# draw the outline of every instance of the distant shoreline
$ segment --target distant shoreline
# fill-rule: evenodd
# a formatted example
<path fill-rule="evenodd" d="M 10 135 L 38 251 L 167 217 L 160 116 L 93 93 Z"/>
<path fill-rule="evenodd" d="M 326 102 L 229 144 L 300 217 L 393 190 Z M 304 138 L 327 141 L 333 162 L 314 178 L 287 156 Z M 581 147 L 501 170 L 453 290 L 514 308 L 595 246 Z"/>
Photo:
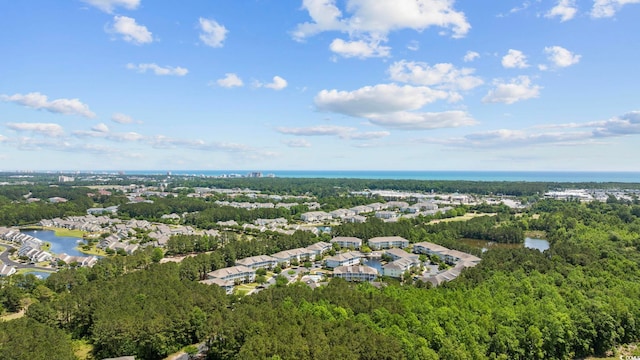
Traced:
<path fill-rule="evenodd" d="M 262 170 L 258 171 L 252 170 L 131 170 L 122 172 L 123 175 L 149 175 L 223 177 L 246 177 L 252 175 L 259 174 L 263 177 L 273 176 L 279 178 L 319 178 L 383 180 L 426 180 L 459 181 L 515 181 L 538 182 L 603 182 L 640 183 L 640 172 L 608 171 L 435 171 L 391 170 Z"/>
<path fill-rule="evenodd" d="M 50 175 L 58 175 L 65 174 L 73 176 L 81 175 L 140 176 L 188 176 L 222 178 L 249 178 L 272 177 L 280 178 L 335 179 L 388 180 L 452 181 L 469 181 L 492 182 L 498 181 L 511 182 L 546 182 L 569 183 L 640 183 L 640 172 L 634 171 L 561 171 L 557 170 L 535 171 L 477 170 L 273 170 L 269 169 L 263 170 L 187 170 L 157 169 L 153 170 L 83 170 L 2 171 L 0 174 L 13 174 L 17 177 L 31 177 L 39 174 Z"/>

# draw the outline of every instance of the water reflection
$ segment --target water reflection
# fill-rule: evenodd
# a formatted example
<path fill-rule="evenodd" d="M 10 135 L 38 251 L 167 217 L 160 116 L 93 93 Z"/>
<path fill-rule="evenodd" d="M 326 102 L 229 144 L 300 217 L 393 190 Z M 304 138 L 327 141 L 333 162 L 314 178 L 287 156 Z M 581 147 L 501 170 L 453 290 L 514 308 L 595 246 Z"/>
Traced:
<path fill-rule="evenodd" d="M 542 252 L 543 251 L 549 249 L 549 245 L 548 241 L 544 239 L 532 238 L 526 237 L 524 243 L 515 244 L 499 243 L 491 241 L 486 240 L 468 239 L 464 239 L 458 240 L 468 246 L 481 249 L 484 252 L 489 249 L 498 248 L 527 248 L 536 249 Z"/>
<path fill-rule="evenodd" d="M 54 231 L 48 230 L 23 230 L 21 232 L 51 244 L 50 252 L 56 254 L 65 253 L 72 256 L 88 256 L 75 248 L 80 244 L 85 242 L 82 238 L 56 236 Z"/>

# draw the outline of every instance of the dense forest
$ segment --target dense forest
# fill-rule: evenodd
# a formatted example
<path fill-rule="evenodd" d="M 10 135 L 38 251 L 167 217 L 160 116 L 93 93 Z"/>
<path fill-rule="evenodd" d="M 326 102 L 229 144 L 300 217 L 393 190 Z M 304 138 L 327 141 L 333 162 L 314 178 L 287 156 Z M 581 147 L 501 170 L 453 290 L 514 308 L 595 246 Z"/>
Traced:
<path fill-rule="evenodd" d="M 30 301 L 25 318 L 0 324 L 0 359 L 72 358 L 73 343 L 80 340 L 89 343 L 96 358 L 133 355 L 140 359 L 158 359 L 196 342 L 209 345 L 209 359 L 571 359 L 595 354 L 604 355 L 619 345 L 640 340 L 640 266 L 640 206 L 615 201 L 590 203 L 541 201 L 519 216 L 505 213 L 476 220 L 486 227 L 506 226 L 520 229 L 545 231 L 552 247 L 543 253 L 530 249 L 488 249 L 477 267 L 465 270 L 458 279 L 437 288 L 391 282 L 380 288 L 367 284 L 351 284 L 335 278 L 328 285 L 313 290 L 303 284 L 271 287 L 251 296 L 227 296 L 220 288 L 197 283 L 207 271 L 228 265 L 235 258 L 308 244 L 315 240 L 301 233 L 297 239 L 269 233 L 259 238 L 244 238 L 232 233 L 208 242 L 210 251 L 179 263 L 157 264 L 150 248 L 131 255 L 105 258 L 92 268 L 62 270 L 43 281 L 31 276 L 15 275 L 4 281 L 0 293 L 0 302 L 5 310 L 17 310 Z M 413 242 L 425 240 L 456 245 L 456 237 L 469 235 L 463 221 L 426 225 L 403 220 L 397 224 L 371 223 L 376 234 L 401 233 Z M 176 249 L 201 241 L 196 238 L 173 238 Z"/>

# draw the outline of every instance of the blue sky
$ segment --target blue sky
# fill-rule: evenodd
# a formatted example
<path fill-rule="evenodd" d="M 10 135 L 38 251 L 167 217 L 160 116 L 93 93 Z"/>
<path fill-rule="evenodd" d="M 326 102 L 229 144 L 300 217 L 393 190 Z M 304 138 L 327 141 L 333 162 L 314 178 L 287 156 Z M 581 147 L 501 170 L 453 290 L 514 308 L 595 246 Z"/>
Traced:
<path fill-rule="evenodd" d="M 317 170 L 564 170 L 639 171 L 640 103 L 638 60 L 640 56 L 640 0 L 242 0 L 153 1 L 149 0 L 0 0 L 0 163 L 0 170 Z"/>

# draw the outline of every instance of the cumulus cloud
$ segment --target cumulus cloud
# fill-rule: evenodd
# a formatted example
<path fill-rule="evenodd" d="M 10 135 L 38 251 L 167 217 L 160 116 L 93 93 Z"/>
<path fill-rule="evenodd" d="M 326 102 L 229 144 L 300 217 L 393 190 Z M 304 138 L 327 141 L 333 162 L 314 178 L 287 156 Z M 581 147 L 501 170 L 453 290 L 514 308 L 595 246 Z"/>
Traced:
<path fill-rule="evenodd" d="M 131 116 L 125 114 L 119 113 L 114 113 L 111 118 L 112 121 L 121 124 L 142 123 L 139 121 L 134 120 Z"/>
<path fill-rule="evenodd" d="M 227 88 L 238 87 L 242 87 L 244 84 L 242 80 L 234 73 L 226 73 L 224 78 L 223 78 L 216 80 L 216 82 L 219 86 Z"/>
<path fill-rule="evenodd" d="M 62 127 L 58 124 L 52 123 L 7 123 L 6 127 L 12 130 L 20 132 L 30 132 L 34 134 L 38 134 L 47 137 L 59 137 L 64 135 L 64 131 Z"/>
<path fill-rule="evenodd" d="M 101 124 L 98 124 L 93 127 L 92 128 L 93 131 L 107 133 L 109 132 L 109 129 L 107 125 L 103 123 L 99 123 Z"/>
<path fill-rule="evenodd" d="M 188 69 L 180 67 L 176 67 L 166 66 L 162 67 L 154 63 L 145 63 L 137 65 L 130 63 L 126 65 L 126 69 L 134 70 L 140 73 L 145 73 L 148 71 L 152 71 L 155 75 L 166 76 L 184 76 L 188 73 Z"/>
<path fill-rule="evenodd" d="M 460 138 L 440 139 L 427 139 L 432 143 L 461 147 L 480 148 L 493 148 L 516 147 L 543 145 L 550 145 L 572 146 L 588 144 L 602 144 L 601 139 L 606 138 L 640 135 L 640 111 L 631 111 L 631 112 L 602 121 L 593 121 L 581 123 L 559 124 L 554 124 L 546 126 L 537 126 L 533 128 L 517 130 L 511 129 L 502 129 L 473 133 Z M 565 131 L 544 131 L 549 129 L 562 129 Z"/>
<path fill-rule="evenodd" d="M 465 111 L 425 112 L 416 111 L 437 100 L 458 99 L 459 95 L 454 92 L 439 90 L 424 86 L 418 86 L 390 84 L 380 84 L 373 86 L 368 86 L 352 91 L 322 90 L 316 96 L 314 101 L 318 110 L 331 112 L 368 119 L 372 124 L 387 127 L 407 130 L 414 129 L 419 130 L 473 125 L 477 122 Z"/>
<path fill-rule="evenodd" d="M 115 8 L 120 7 L 130 10 L 135 10 L 140 4 L 140 0 L 81 0 L 81 1 L 97 8 L 104 12 L 109 13 L 113 13 Z"/>
<path fill-rule="evenodd" d="M 346 58 L 355 57 L 360 58 L 383 57 L 388 57 L 390 54 L 390 47 L 380 45 L 380 41 L 365 41 L 363 40 L 347 41 L 340 39 L 335 39 L 330 45 L 330 50 L 339 55 Z"/>
<path fill-rule="evenodd" d="M 122 36 L 123 40 L 138 45 L 154 42 L 152 34 L 145 26 L 137 24 L 135 19 L 125 16 L 114 16 L 113 23 L 108 31 Z"/>
<path fill-rule="evenodd" d="M 458 69 L 450 63 L 439 63 L 432 66 L 425 63 L 407 61 L 403 60 L 393 63 L 388 70 L 391 80 L 419 85 L 433 86 L 439 89 L 458 90 L 469 90 L 483 84 L 482 79 L 472 75 L 475 69 L 467 68 Z"/>
<path fill-rule="evenodd" d="M 360 58 L 388 56 L 391 48 L 379 45 L 387 41 L 387 37 L 390 32 L 406 29 L 410 29 L 420 32 L 431 27 L 439 27 L 451 31 L 452 37 L 457 38 L 465 37 L 471 27 L 463 12 L 455 11 L 452 0 L 397 0 L 392 2 L 375 0 L 347 0 L 344 4 L 344 13 L 338 6 L 336 0 L 303 0 L 302 8 L 308 12 L 312 21 L 299 24 L 292 33 L 294 39 L 301 41 L 316 34 L 327 31 L 334 31 L 347 33 L 350 39 L 348 41 L 337 39 L 331 44 L 330 49 L 340 55 Z"/>
<path fill-rule="evenodd" d="M 466 62 L 471 62 L 480 57 L 480 55 L 478 52 L 472 51 L 467 51 L 467 52 L 463 58 L 463 61 Z"/>
<path fill-rule="evenodd" d="M 65 99 L 65 98 L 49 101 L 47 96 L 37 92 L 32 92 L 34 93 L 7 95 L 0 95 L 0 99 L 7 102 L 11 102 L 35 109 L 48 111 L 54 113 L 73 115 L 77 115 L 89 118 L 93 118 L 97 115 L 91 111 L 87 105 L 83 103 L 78 99 Z"/>
<path fill-rule="evenodd" d="M 199 24 L 201 32 L 199 36 L 200 40 L 206 45 L 215 48 L 222 47 L 228 33 L 226 27 L 220 24 L 216 21 L 212 19 L 199 18 Z"/>
<path fill-rule="evenodd" d="M 296 148 L 307 148 L 311 147 L 311 143 L 308 141 L 304 139 L 294 139 L 290 140 L 284 141 L 282 142 L 289 147 Z"/>
<path fill-rule="evenodd" d="M 293 34 L 294 38 L 301 39 L 326 31 L 340 31 L 350 33 L 385 35 L 394 30 L 409 29 L 420 31 L 435 26 L 450 29 L 453 33 L 453 37 L 464 37 L 471 27 L 465 17 L 464 13 L 457 11 L 453 8 L 453 1 L 431 0 L 398 0 L 391 2 L 383 2 L 376 0 L 347 0 L 345 7 L 346 12 L 351 16 L 344 16 L 341 10 L 337 6 L 335 0 L 304 0 L 302 7 L 307 10 L 312 21 L 298 25 Z"/>
<path fill-rule="evenodd" d="M 613 17 L 616 13 L 616 12 L 620 10 L 623 5 L 630 4 L 636 4 L 640 3 L 640 0 L 595 0 L 591 13 L 591 16 L 595 18 Z"/>
<path fill-rule="evenodd" d="M 255 87 L 262 87 L 269 88 L 275 90 L 281 90 L 287 87 L 288 86 L 288 82 L 283 78 L 279 76 L 274 76 L 271 83 L 268 83 L 264 84 L 260 82 L 256 81 L 254 84 Z"/>
<path fill-rule="evenodd" d="M 545 17 L 550 18 L 560 17 L 560 21 L 563 22 L 570 20 L 574 18 L 577 12 L 577 8 L 575 5 L 575 0 L 558 0 L 558 3 L 545 14 Z"/>
<path fill-rule="evenodd" d="M 478 123 L 471 115 L 464 111 L 425 112 L 413 112 L 401 111 L 387 114 L 374 114 L 369 117 L 370 122 L 376 125 L 404 130 L 428 130 L 444 128 L 452 128 L 466 126 L 471 126 Z"/>
<path fill-rule="evenodd" d="M 634 111 L 612 118 L 605 121 L 590 123 L 590 125 L 594 125 L 595 129 L 593 133 L 595 137 L 613 137 L 640 134 L 640 111 Z"/>
<path fill-rule="evenodd" d="M 548 59 L 557 67 L 567 67 L 578 63 L 581 59 L 581 55 L 577 55 L 562 47 L 558 46 L 553 46 L 551 47 L 545 47 L 544 51 L 548 55 Z"/>
<path fill-rule="evenodd" d="M 529 66 L 526 61 L 526 57 L 520 50 L 509 49 L 507 54 L 502 58 L 502 63 L 503 67 L 508 68 L 525 68 Z"/>
<path fill-rule="evenodd" d="M 396 111 L 416 110 L 428 104 L 438 100 L 447 99 L 450 95 L 446 91 L 437 90 L 424 86 L 413 86 L 407 85 L 401 86 L 394 84 L 381 84 L 373 86 L 366 86 L 354 91 L 323 90 L 318 93 L 314 100 L 315 104 L 319 110 L 339 113 L 356 117 L 367 117 L 373 114 L 398 112 Z"/>
<path fill-rule="evenodd" d="M 499 103 L 512 104 L 519 101 L 538 97 L 541 87 L 533 84 L 528 76 L 520 76 L 507 83 L 499 80 L 494 81 L 495 88 L 489 91 L 487 95 L 481 100 L 486 103 Z"/>

